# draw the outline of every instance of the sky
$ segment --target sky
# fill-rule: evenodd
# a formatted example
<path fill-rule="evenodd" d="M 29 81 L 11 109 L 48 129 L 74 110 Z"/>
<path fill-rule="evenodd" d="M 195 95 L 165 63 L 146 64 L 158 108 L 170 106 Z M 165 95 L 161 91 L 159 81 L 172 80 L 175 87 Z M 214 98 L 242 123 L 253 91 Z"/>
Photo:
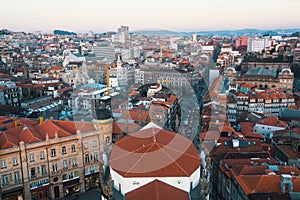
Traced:
<path fill-rule="evenodd" d="M 55 29 L 60 29 L 77 32 L 83 32 L 92 31 L 97 32 L 116 31 L 119 26 L 124 25 L 129 26 L 130 31 L 138 30 L 157 29 L 163 29 L 175 31 L 189 31 L 222 30 L 227 29 L 232 30 L 248 28 L 266 29 L 289 28 L 300 28 L 300 0 L 179 0 L 144 0 L 68 0 L 28 0 L 24 1 L 18 0 L 2 0 L 0 16 L 0 29 L 5 28 L 15 31 L 21 31 L 30 32 L 39 30 L 45 32 L 51 32 Z"/>

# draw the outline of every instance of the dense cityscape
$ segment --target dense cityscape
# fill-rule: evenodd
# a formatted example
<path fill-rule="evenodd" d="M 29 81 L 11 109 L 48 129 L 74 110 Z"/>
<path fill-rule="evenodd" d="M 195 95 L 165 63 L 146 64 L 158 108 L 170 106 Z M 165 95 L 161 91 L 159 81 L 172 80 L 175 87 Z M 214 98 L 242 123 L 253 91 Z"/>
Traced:
<path fill-rule="evenodd" d="M 51 34 L 40 31 L 30 32 L 21 32 L 5 29 L 0 30 L 0 193 L 0 200 L 83 199 L 145 200 L 168 199 L 192 200 L 205 199 L 243 200 L 248 199 L 300 199 L 300 33 L 295 30 L 262 31 L 250 30 L 211 33 L 158 31 L 130 31 L 130 26 L 122 25 L 114 31 L 99 33 L 94 32 L 78 33 L 62 30 L 54 30 Z"/>

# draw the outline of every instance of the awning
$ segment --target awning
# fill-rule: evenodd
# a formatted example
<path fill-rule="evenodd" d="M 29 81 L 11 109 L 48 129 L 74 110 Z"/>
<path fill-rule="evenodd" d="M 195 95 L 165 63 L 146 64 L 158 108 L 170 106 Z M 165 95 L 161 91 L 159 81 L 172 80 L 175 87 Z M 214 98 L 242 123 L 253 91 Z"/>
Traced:
<path fill-rule="evenodd" d="M 2 193 L 3 195 L 15 192 L 22 191 L 23 191 L 23 187 L 21 186 L 7 190 L 3 190 Z"/>
<path fill-rule="evenodd" d="M 50 185 L 48 185 L 50 184 L 46 185 L 32 189 L 31 188 L 31 192 L 44 190 L 45 189 L 49 188 Z"/>
<path fill-rule="evenodd" d="M 78 185 L 82 184 L 79 182 L 79 178 L 74 180 L 68 181 L 63 183 L 63 188 L 65 189 L 73 187 L 77 185 Z"/>

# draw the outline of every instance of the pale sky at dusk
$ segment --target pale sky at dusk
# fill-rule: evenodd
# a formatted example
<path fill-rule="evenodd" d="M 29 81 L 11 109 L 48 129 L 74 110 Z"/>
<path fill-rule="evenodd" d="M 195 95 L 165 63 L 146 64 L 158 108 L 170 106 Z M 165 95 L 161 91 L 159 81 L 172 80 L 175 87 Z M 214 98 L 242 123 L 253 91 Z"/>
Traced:
<path fill-rule="evenodd" d="M 2 1 L 2 8 L 0 14 L 0 29 L 5 28 L 17 31 L 32 31 L 39 30 L 51 32 L 55 29 L 61 29 L 78 32 L 86 32 L 90 30 L 95 32 L 114 31 L 121 25 L 128 25 L 130 30 L 153 29 L 165 29 L 177 31 L 184 31 L 234 29 L 252 28 L 265 29 L 288 28 L 300 28 L 300 0 L 184 0 L 180 1 L 168 0 L 152 0 L 148 1 L 138 0 L 114 0 L 110 1 L 94 0 L 28 0 L 24 1 L 16 0 L 11 0 L 7 1 Z"/>

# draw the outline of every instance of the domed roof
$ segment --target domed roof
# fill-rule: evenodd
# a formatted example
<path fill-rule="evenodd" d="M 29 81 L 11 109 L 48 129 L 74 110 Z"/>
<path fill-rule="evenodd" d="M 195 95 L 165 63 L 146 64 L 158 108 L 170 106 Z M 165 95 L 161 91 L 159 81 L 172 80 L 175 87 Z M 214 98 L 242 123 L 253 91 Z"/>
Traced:
<path fill-rule="evenodd" d="M 139 131 L 126 136 L 121 139 L 114 145 L 110 159 L 110 165 L 113 170 L 124 177 L 189 177 L 200 167 L 201 161 L 196 149 L 191 141 L 176 133 L 164 130 L 154 125 L 150 128 L 147 124 L 147 128 L 144 128 Z"/>
<path fill-rule="evenodd" d="M 112 117 L 111 110 L 106 108 L 99 108 L 95 110 L 95 118 L 98 120 L 104 120 L 108 119 Z"/>

